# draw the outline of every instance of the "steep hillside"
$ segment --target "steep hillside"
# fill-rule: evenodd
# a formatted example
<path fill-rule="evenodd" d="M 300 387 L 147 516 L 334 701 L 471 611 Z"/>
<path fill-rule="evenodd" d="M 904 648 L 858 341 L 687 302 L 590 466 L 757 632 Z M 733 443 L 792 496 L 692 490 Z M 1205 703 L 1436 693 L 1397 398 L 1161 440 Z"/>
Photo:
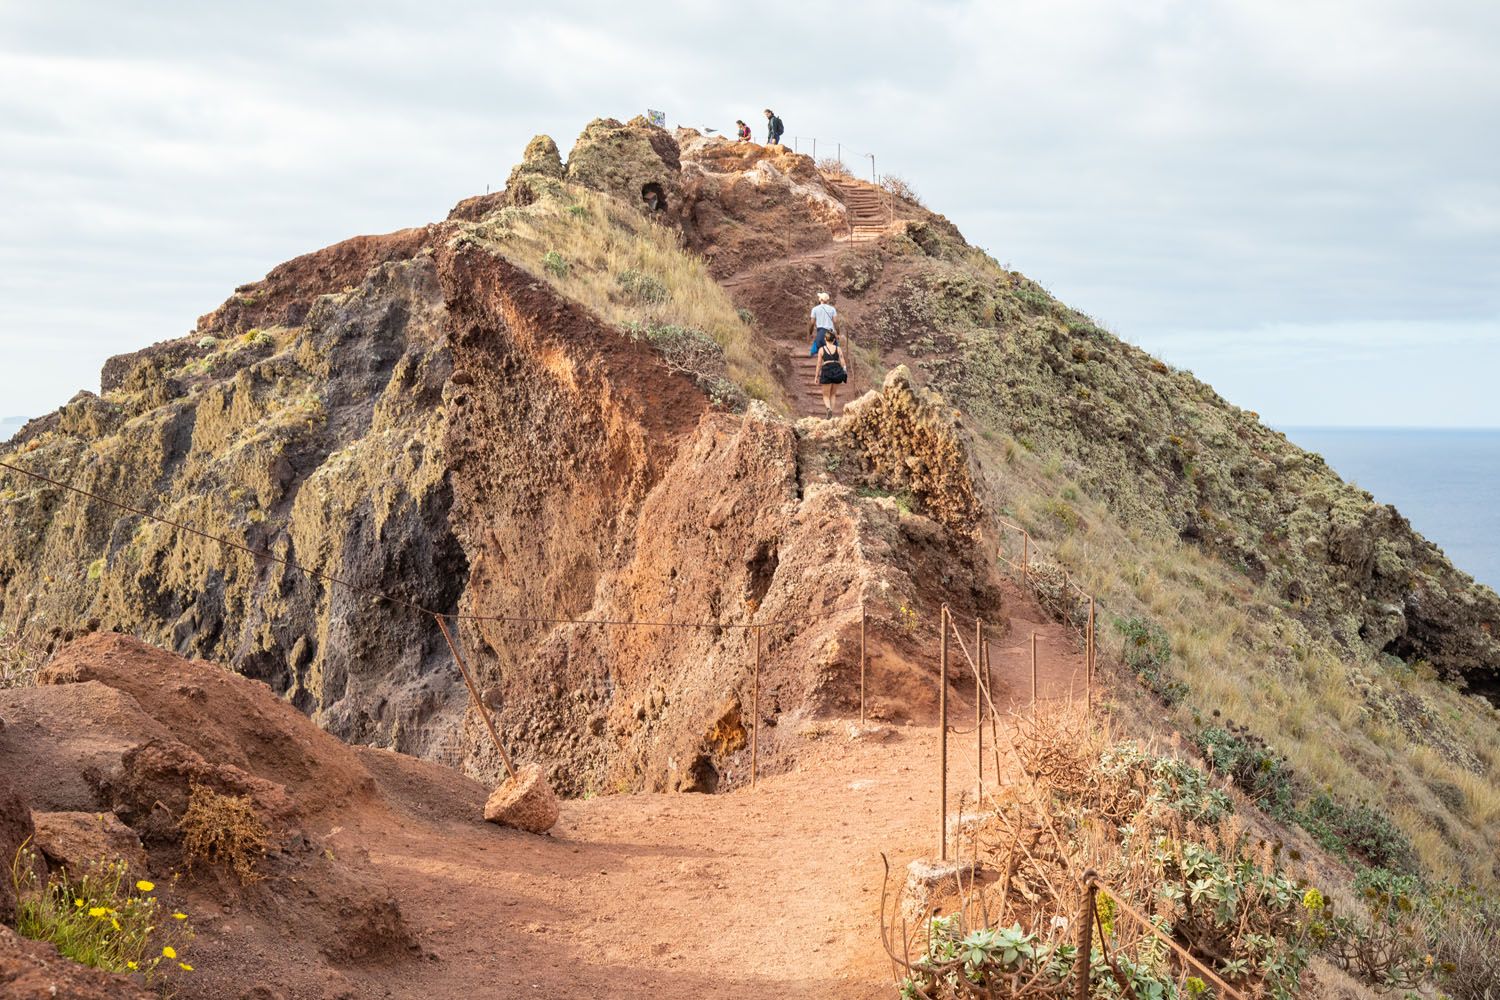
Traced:
<path fill-rule="evenodd" d="M 171 520 L 166 525 L 10 472 L 0 482 L 0 612 L 42 658 L 58 641 L 95 628 L 122 630 L 263 680 L 339 737 L 441 759 L 493 778 L 501 766 L 472 718 L 433 612 L 463 616 L 459 637 L 521 758 L 545 762 L 561 790 L 710 789 L 744 780 L 744 712 L 755 648 L 746 624 L 765 621 L 763 699 L 772 712 L 822 712 L 852 704 L 862 602 L 873 670 L 890 678 L 883 714 L 902 716 L 934 700 L 909 681 L 919 646 L 896 621 L 899 606 L 994 604 L 991 571 L 973 546 L 969 460 L 945 413 L 894 379 L 885 424 L 920 429 L 910 459 L 929 468 L 916 478 L 903 463 L 877 462 L 878 442 L 809 443 L 775 410 L 785 405 L 749 326 L 672 226 L 683 206 L 674 139 L 657 129 L 596 122 L 580 138 L 563 173 L 550 140 L 535 142 L 506 195 L 464 202 L 445 223 L 337 245 L 280 266 L 201 319 L 194 335 L 110 361 L 100 389 L 29 425 L 3 452 L 6 461 Z M 814 473 L 835 454 L 850 467 L 869 466 L 857 483 L 821 482 Z M 664 185 L 668 208 L 651 219 L 638 197 L 643 182 Z M 884 485 L 916 496 L 916 511 L 855 487 Z M 233 550 L 186 527 L 245 546 Z"/>
<path fill-rule="evenodd" d="M 879 239 L 851 240 L 850 182 L 789 151 L 602 119 L 588 125 L 564 161 L 552 139 L 534 139 L 504 192 L 465 200 L 440 224 L 337 245 L 280 266 L 201 319 L 194 335 L 110 361 L 100 389 L 25 427 L 0 457 L 422 608 L 465 616 L 459 634 L 520 757 L 547 762 L 564 792 L 726 788 L 742 781 L 753 622 L 765 621 L 764 717 L 847 712 L 854 694 L 860 605 L 866 605 L 880 716 L 925 718 L 931 706 L 929 623 L 941 602 L 1002 619 L 993 555 L 1016 542 L 999 519 L 1014 519 L 1102 600 L 1106 656 L 1141 676 L 1142 726 L 1208 739 L 1230 719 L 1250 724 L 1294 773 L 1273 805 L 1286 820 L 1381 801 L 1422 863 L 1448 876 L 1495 881 L 1500 759 L 1500 599 L 1453 566 L 1406 521 L 1186 373 L 1171 370 L 974 249 L 946 219 L 899 198 Z M 118 629 L 263 679 L 339 737 L 427 755 L 493 778 L 499 767 L 470 714 L 431 616 L 6 473 L 0 476 L 0 617 L 41 660 L 58 639 L 94 628 Z M 816 290 L 833 292 L 853 342 L 857 388 L 879 389 L 832 423 L 794 419 L 808 412 L 801 340 Z"/>

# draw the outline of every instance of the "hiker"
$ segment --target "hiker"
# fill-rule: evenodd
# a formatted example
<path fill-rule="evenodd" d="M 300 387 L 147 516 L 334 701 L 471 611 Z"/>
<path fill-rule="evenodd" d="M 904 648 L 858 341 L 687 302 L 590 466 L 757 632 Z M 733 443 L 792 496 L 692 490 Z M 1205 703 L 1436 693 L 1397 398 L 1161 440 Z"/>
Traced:
<path fill-rule="evenodd" d="M 823 398 L 827 419 L 833 419 L 838 385 L 848 382 L 847 370 L 843 366 L 837 331 L 829 330 L 818 352 L 818 374 L 817 381 L 823 390 Z"/>
<path fill-rule="evenodd" d="M 751 142 L 752 134 L 750 127 L 742 120 L 737 120 L 737 141 L 743 143 Z"/>
<path fill-rule="evenodd" d="M 830 303 L 829 293 L 821 291 L 817 293 L 818 304 L 813 307 L 810 314 L 809 335 L 812 340 L 808 356 L 816 355 L 822 347 L 828 333 L 836 331 L 837 311 Z"/>
<path fill-rule="evenodd" d="M 783 121 L 768 107 L 764 112 L 768 122 L 768 145 L 779 145 L 784 131 Z"/>

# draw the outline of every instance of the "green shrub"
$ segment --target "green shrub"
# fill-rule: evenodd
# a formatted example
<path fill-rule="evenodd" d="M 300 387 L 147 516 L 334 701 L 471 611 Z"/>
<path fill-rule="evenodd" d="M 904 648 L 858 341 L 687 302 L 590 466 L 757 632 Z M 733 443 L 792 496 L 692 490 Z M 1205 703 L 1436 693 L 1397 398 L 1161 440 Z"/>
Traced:
<path fill-rule="evenodd" d="M 566 278 L 570 272 L 572 266 L 557 250 L 549 250 L 543 256 L 542 261 L 544 270 L 558 278 Z"/>
<path fill-rule="evenodd" d="M 1114 620 L 1115 629 L 1124 637 L 1123 657 L 1126 664 L 1151 691 L 1167 705 L 1174 705 L 1182 701 L 1188 693 L 1188 685 L 1170 677 L 1167 667 L 1171 657 L 1170 641 L 1164 629 L 1155 622 L 1143 615 Z"/>
<path fill-rule="evenodd" d="M 185 973 L 193 971 L 183 952 L 193 935 L 185 913 L 170 911 L 155 893 L 155 885 L 147 880 L 131 881 L 124 861 L 101 862 L 80 876 L 73 874 L 39 880 L 34 850 L 24 844 L 12 861 L 11 876 L 17 899 L 16 930 L 21 936 L 53 944 L 64 957 L 85 965 L 115 973 L 138 973 L 150 985 L 166 986 Z"/>
<path fill-rule="evenodd" d="M 669 301 L 672 297 L 670 289 L 662 282 L 652 277 L 633 270 L 628 270 L 617 276 L 617 284 L 628 297 L 643 304 L 660 304 Z"/>
<path fill-rule="evenodd" d="M 1419 869 L 1415 850 L 1411 842 L 1387 815 L 1363 803 L 1349 805 L 1339 802 L 1327 793 L 1320 792 L 1312 797 L 1294 816 L 1299 825 L 1303 826 L 1322 847 L 1346 861 L 1358 860 L 1373 868 L 1383 868 L 1395 873 L 1416 873 Z"/>
<path fill-rule="evenodd" d="M 1099 759 L 1100 772 L 1117 779 L 1134 771 L 1144 778 L 1147 790 L 1146 806 L 1158 806 L 1173 810 L 1191 821 L 1212 824 L 1234 813 L 1234 805 L 1227 793 L 1211 786 L 1209 776 L 1188 762 L 1169 757 L 1156 757 L 1145 753 L 1133 743 L 1125 742 L 1106 749 Z"/>
<path fill-rule="evenodd" d="M 1211 726 L 1194 734 L 1193 741 L 1213 772 L 1223 775 L 1261 807 L 1279 818 L 1290 818 L 1292 807 L 1292 771 L 1285 758 L 1260 739 L 1242 728 L 1234 730 L 1218 726 Z"/>

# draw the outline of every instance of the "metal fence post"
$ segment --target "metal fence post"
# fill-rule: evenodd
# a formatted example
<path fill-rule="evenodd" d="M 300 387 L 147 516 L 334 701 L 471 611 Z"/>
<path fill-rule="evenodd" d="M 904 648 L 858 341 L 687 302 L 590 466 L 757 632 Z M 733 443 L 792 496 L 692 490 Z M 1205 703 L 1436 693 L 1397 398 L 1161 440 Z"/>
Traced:
<path fill-rule="evenodd" d="M 949 616 L 948 606 L 943 604 L 940 611 L 940 685 L 939 698 L 940 730 L 940 861 L 947 861 L 946 817 L 947 789 L 947 748 L 948 724 L 947 691 L 948 634 Z"/>
<path fill-rule="evenodd" d="M 983 668 L 983 649 L 984 639 L 982 618 L 976 618 L 975 649 L 975 720 L 977 767 L 977 781 L 976 802 L 983 799 Z"/>
<path fill-rule="evenodd" d="M 1077 950 L 1075 969 L 1076 974 L 1073 991 L 1073 1000 L 1088 1000 L 1092 945 L 1092 932 L 1096 907 L 1095 900 L 1096 896 L 1095 873 L 1090 870 L 1084 874 L 1085 891 L 1083 903 L 1078 918 L 1077 936 L 1076 940 Z"/>
<path fill-rule="evenodd" d="M 866 721 L 866 686 L 867 664 L 866 641 L 867 614 L 865 607 L 861 602 L 860 639 L 860 721 L 862 726 Z"/>
<path fill-rule="evenodd" d="M 1037 633 L 1032 630 L 1030 643 L 1031 663 L 1032 711 L 1034 716 L 1037 707 L 1038 699 L 1038 667 L 1037 644 Z"/>
<path fill-rule="evenodd" d="M 475 683 L 442 616 L 434 614 L 435 619 L 459 668 L 476 708 L 485 724 L 509 777 L 513 780 L 516 776 L 516 771 L 502 743 L 494 723 L 481 699 Z"/>
<path fill-rule="evenodd" d="M 753 625 L 755 640 L 752 707 L 751 766 L 751 787 L 756 787 L 758 766 L 758 734 L 760 726 L 759 701 L 759 681 L 761 665 L 761 641 L 762 625 Z"/>
<path fill-rule="evenodd" d="M 1022 565 L 1023 575 L 1029 571 L 1029 532 L 1023 531 L 1023 542 Z"/>
<path fill-rule="evenodd" d="M 1095 644 L 1095 598 L 1090 594 L 1089 604 L 1086 649 L 1086 688 L 1087 694 L 1086 709 L 1091 715 L 1092 707 L 1092 688 L 1094 676 Z"/>

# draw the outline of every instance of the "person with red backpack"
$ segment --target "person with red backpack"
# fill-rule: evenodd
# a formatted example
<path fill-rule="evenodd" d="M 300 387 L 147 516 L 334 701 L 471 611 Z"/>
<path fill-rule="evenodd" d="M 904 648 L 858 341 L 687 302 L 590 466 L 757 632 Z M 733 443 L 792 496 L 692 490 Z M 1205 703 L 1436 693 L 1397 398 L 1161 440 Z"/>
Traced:
<path fill-rule="evenodd" d="M 764 112 L 768 122 L 768 145 L 779 145 L 784 132 L 784 126 L 782 120 L 768 107 Z"/>

